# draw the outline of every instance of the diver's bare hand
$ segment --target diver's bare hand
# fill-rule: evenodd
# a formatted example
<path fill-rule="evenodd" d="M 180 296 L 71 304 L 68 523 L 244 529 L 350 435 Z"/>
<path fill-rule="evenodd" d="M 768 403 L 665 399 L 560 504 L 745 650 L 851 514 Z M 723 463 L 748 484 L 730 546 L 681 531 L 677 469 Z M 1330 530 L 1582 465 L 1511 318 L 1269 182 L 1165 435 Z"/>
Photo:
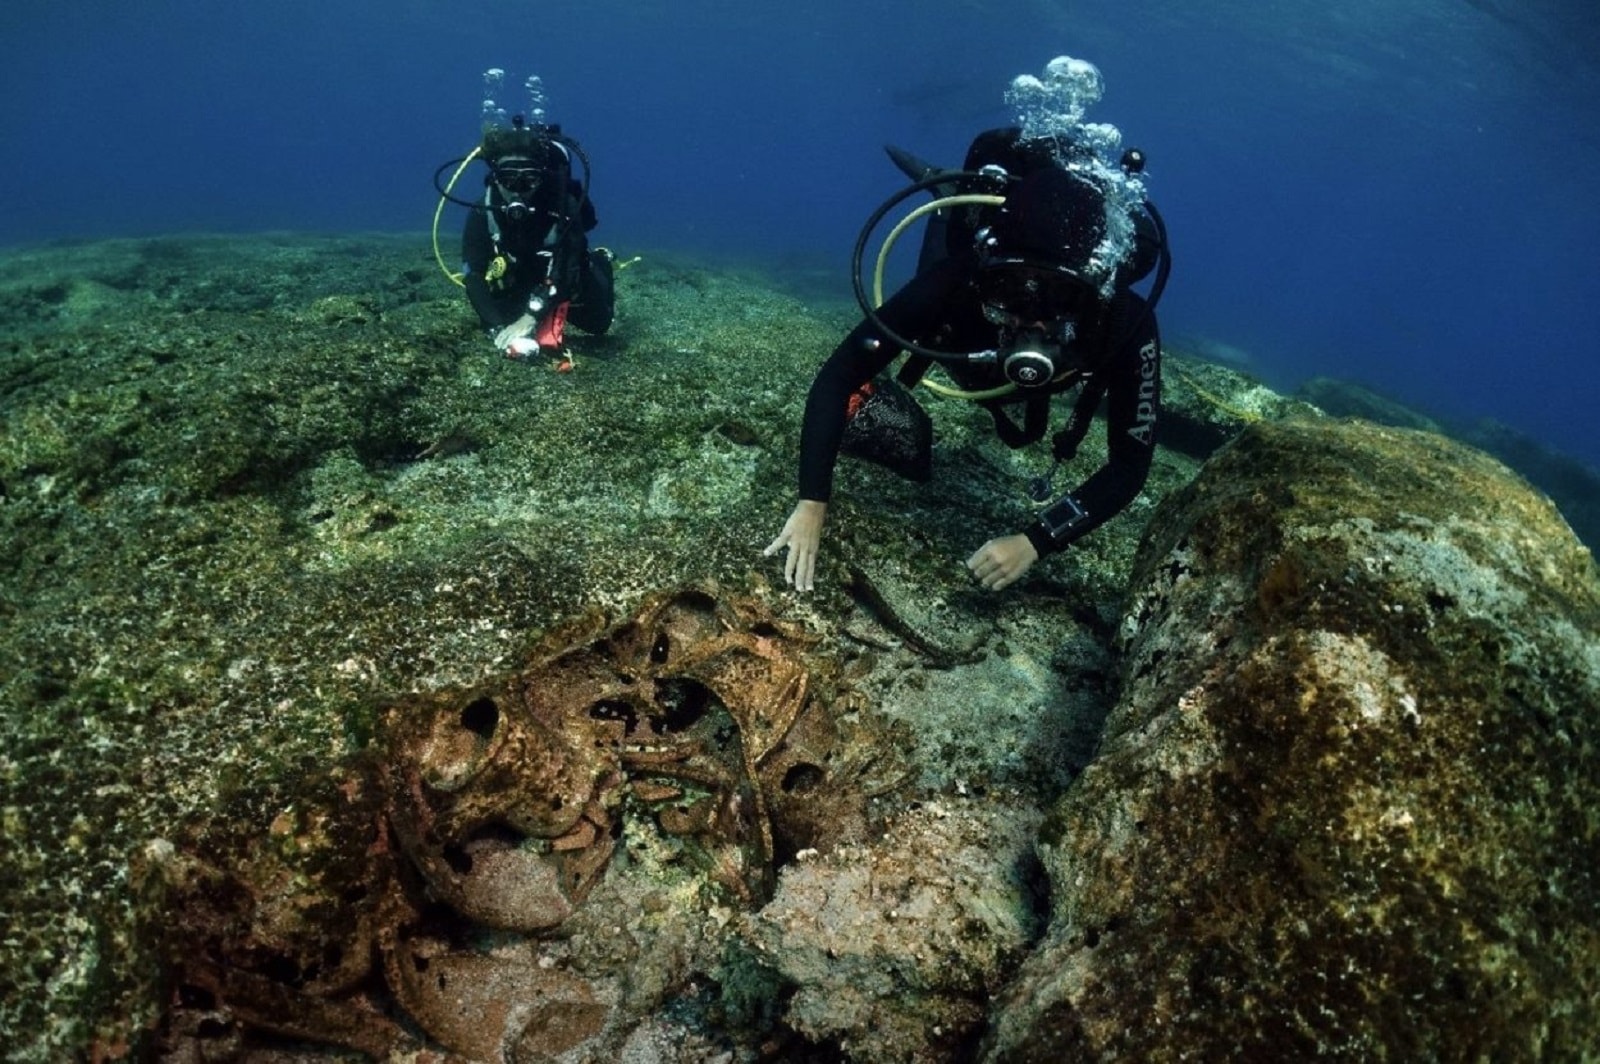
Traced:
<path fill-rule="evenodd" d="M 1038 552 L 1026 535 L 1016 534 L 989 540 L 967 560 L 967 566 L 974 576 L 986 589 L 997 591 L 1007 587 L 1023 576 L 1038 558 Z"/>
<path fill-rule="evenodd" d="M 821 501 L 801 499 L 778 535 L 764 551 L 764 556 L 771 556 L 784 547 L 788 548 L 784 568 L 785 580 L 799 591 L 813 591 L 816 564 L 827 504 Z"/>

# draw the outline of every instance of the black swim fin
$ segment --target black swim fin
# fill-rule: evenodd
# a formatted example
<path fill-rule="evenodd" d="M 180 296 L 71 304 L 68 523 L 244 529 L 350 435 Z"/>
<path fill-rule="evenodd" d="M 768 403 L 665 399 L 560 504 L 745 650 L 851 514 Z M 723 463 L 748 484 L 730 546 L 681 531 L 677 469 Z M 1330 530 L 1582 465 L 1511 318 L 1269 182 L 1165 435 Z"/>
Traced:
<path fill-rule="evenodd" d="M 940 169 L 897 146 L 886 145 L 885 150 L 895 164 L 911 181 L 916 182 L 937 174 Z"/>
<path fill-rule="evenodd" d="M 938 211 L 927 219 L 918 260 L 918 273 L 922 272 L 947 255 L 946 211 Z M 898 168 L 915 183 L 938 178 L 943 174 L 956 173 L 933 165 L 904 150 L 892 145 L 885 145 L 885 150 Z M 927 190 L 936 200 L 953 195 L 958 191 L 957 185 L 952 181 L 946 183 L 929 185 Z M 919 377 L 926 366 L 912 372 L 913 376 Z M 907 362 L 908 371 L 915 360 Z"/>

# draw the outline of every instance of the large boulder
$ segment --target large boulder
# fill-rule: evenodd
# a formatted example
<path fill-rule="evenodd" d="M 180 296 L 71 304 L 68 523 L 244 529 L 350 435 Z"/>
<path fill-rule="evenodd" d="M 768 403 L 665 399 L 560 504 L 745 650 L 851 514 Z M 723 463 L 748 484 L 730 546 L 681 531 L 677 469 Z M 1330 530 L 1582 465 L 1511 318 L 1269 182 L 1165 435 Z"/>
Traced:
<path fill-rule="evenodd" d="M 1579 539 L 1593 551 L 1600 543 L 1600 472 L 1580 459 L 1559 452 L 1532 437 L 1494 419 L 1481 418 L 1468 423 L 1441 423 L 1429 416 L 1357 383 L 1318 376 L 1301 384 L 1294 396 L 1333 416 L 1358 417 L 1388 425 L 1443 433 L 1493 455 L 1552 498 Z"/>
<path fill-rule="evenodd" d="M 1549 503 L 1489 457 L 1431 434 L 1323 419 L 1252 426 L 1163 507 L 1140 550 L 1124 627 L 1125 681 L 1096 760 L 1046 819 L 1040 845 L 1054 893 L 1051 929 L 1001 1002 L 984 1051 L 990 1061 L 1293 1059 L 1580 1059 L 1600 1044 L 1600 869 L 1600 586 L 1593 561 Z"/>

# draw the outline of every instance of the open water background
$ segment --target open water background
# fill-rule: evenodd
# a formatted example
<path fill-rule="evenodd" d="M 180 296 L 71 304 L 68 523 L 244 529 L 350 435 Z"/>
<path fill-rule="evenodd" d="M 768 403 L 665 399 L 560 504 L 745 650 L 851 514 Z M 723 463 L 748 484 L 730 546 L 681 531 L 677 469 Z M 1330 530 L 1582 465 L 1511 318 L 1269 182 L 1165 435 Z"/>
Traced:
<path fill-rule="evenodd" d="M 1107 92 L 1089 118 L 1114 123 L 1150 157 L 1149 187 L 1171 230 L 1176 266 L 1161 312 L 1167 338 L 1230 350 L 1266 381 L 1285 390 L 1314 374 L 1354 379 L 1445 418 L 1492 417 L 1599 467 L 1600 349 L 1590 318 L 1600 302 L 1600 11 L 1591 0 L 1214 0 L 1210 2 L 1067 0 L 842 2 L 422 0 L 141 0 L 12 0 L 0 7 L 0 248 L 48 241 L 203 231 L 423 231 L 432 219 L 434 169 L 477 143 L 482 71 L 502 66 L 514 87 L 529 73 L 543 77 L 552 116 L 588 150 L 602 225 L 595 238 L 625 254 L 661 249 L 758 262 L 829 292 L 846 292 L 849 252 L 863 219 L 903 183 L 880 149 L 891 141 L 939 164 L 956 165 L 973 133 L 1011 120 L 1001 96 L 1010 80 L 1066 53 L 1098 64 Z M 444 239 L 454 248 L 460 217 L 450 213 Z M 796 350 L 795 358 L 819 362 L 827 351 Z"/>

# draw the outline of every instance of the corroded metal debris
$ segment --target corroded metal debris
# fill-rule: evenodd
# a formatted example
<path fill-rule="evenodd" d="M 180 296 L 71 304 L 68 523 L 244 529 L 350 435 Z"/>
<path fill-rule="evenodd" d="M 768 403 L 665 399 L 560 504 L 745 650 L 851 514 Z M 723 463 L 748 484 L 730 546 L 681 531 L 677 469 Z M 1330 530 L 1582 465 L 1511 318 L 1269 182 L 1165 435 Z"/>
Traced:
<path fill-rule="evenodd" d="M 222 861 L 203 843 L 148 857 L 174 896 L 172 1001 L 162 1042 L 168 1060 L 228 1059 L 276 1036 L 375 1057 L 438 1051 L 466 1059 L 525 1059 L 530 1050 L 553 1055 L 631 1023 L 587 976 L 541 960 L 541 941 L 558 933 L 606 874 L 629 816 L 695 854 L 711 889 L 730 906 L 752 909 L 767 900 L 783 855 L 859 836 L 867 818 L 867 769 L 882 751 L 847 748 L 837 723 L 846 702 L 824 704 L 801 657 L 807 641 L 751 603 L 695 589 L 656 595 L 620 625 L 584 620 L 546 639 L 523 668 L 474 689 L 408 697 L 386 708 L 367 763 L 330 784 L 327 807 L 286 812 Z"/>

